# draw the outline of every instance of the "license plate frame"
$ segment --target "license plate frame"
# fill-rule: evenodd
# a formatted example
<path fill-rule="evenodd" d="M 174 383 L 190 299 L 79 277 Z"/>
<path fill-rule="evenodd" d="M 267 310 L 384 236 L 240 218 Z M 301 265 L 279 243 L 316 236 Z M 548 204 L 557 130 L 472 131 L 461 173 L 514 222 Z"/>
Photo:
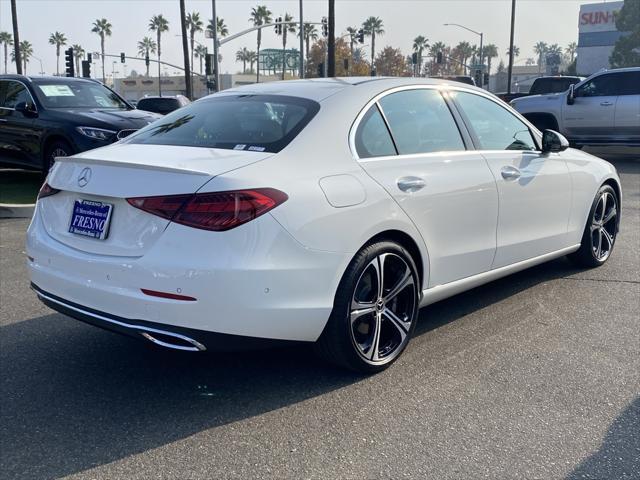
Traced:
<path fill-rule="evenodd" d="M 78 198 L 74 201 L 69 229 L 69 233 L 99 240 L 104 240 L 108 237 L 111 218 L 113 211 L 113 204 L 97 201 Z"/>

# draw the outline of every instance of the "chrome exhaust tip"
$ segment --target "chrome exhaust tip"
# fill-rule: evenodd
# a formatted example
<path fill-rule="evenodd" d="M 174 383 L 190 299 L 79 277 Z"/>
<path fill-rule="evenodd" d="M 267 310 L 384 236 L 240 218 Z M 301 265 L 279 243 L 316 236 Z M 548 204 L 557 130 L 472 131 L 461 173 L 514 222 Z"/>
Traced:
<path fill-rule="evenodd" d="M 144 338 L 157 345 L 176 350 L 187 351 L 205 351 L 206 347 L 198 341 L 186 336 L 170 332 L 148 328 L 144 328 L 144 330 L 139 332 Z M 166 337 L 163 340 L 162 337 Z"/>

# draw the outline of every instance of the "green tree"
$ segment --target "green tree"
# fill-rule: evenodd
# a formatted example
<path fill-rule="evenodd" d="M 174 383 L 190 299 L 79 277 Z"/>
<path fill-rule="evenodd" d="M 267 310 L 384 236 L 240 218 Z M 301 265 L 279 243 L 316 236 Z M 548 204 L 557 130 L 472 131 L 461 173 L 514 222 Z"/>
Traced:
<path fill-rule="evenodd" d="M 278 35 L 282 37 L 283 52 L 282 57 L 282 80 L 286 79 L 285 78 L 286 64 L 286 46 L 288 33 L 295 34 L 296 28 L 294 24 L 289 24 L 285 23 L 293 21 L 293 17 L 287 13 L 285 13 L 281 27 L 278 33 Z"/>
<path fill-rule="evenodd" d="M 96 33 L 100 36 L 101 42 L 101 57 L 102 69 L 103 83 L 106 83 L 105 68 L 105 60 L 104 56 L 105 52 L 105 37 L 111 36 L 112 32 L 112 26 L 105 17 L 101 19 L 97 19 L 93 24 L 92 32 Z"/>
<path fill-rule="evenodd" d="M 236 53 L 236 61 L 238 62 L 242 62 L 243 64 L 243 74 L 246 74 L 246 64 L 248 57 L 248 49 L 245 47 L 242 48 L 237 50 Z"/>
<path fill-rule="evenodd" d="M 194 60 L 195 52 L 195 34 L 199 32 L 203 31 L 204 22 L 202 21 L 198 12 L 194 12 L 187 14 L 186 19 L 187 27 L 189 31 L 189 35 L 191 56 L 191 66 L 193 71 Z"/>
<path fill-rule="evenodd" d="M 492 59 L 498 57 L 499 53 L 498 48 L 495 44 L 488 44 L 483 47 L 483 54 L 486 59 L 487 63 L 487 72 L 490 76 L 491 70 Z"/>
<path fill-rule="evenodd" d="M 615 19 L 617 30 L 623 32 L 629 32 L 628 34 L 620 37 L 615 44 L 610 60 L 611 66 L 616 68 L 621 67 L 628 67 L 640 65 L 640 1 L 636 0 L 626 0 L 622 7 L 617 13 Z"/>
<path fill-rule="evenodd" d="M 371 16 L 363 22 L 363 26 L 364 34 L 371 37 L 371 54 L 372 70 L 374 65 L 375 53 L 375 40 L 377 35 L 384 35 L 383 22 L 379 17 L 375 17 Z"/>
<path fill-rule="evenodd" d="M 7 74 L 8 54 L 8 47 L 13 45 L 13 40 L 12 35 L 8 32 L 0 32 L 0 43 L 3 47 L 4 51 L 4 73 Z"/>
<path fill-rule="evenodd" d="M 353 61 L 354 51 L 354 47 L 357 40 L 358 27 L 347 27 L 347 31 L 349 35 L 349 42 L 350 48 L 351 58 Z"/>
<path fill-rule="evenodd" d="M 421 35 L 416 37 L 413 41 L 413 51 L 417 53 L 417 67 L 418 75 L 421 76 L 422 74 L 422 59 L 423 51 L 429 48 L 428 39 Z"/>
<path fill-rule="evenodd" d="M 148 27 L 150 31 L 155 31 L 157 36 L 156 42 L 157 46 L 158 70 L 158 82 L 159 94 L 161 97 L 161 66 L 160 62 L 161 56 L 161 35 L 169 30 L 169 23 L 167 19 L 161 14 L 157 15 L 154 15 L 150 20 Z"/>
<path fill-rule="evenodd" d="M 402 76 L 406 71 L 406 60 L 400 49 L 395 49 L 390 46 L 386 46 L 378 55 L 375 61 L 376 72 L 383 76 Z"/>
<path fill-rule="evenodd" d="M 575 59 L 577 50 L 577 43 L 575 42 L 570 42 L 565 49 L 565 53 L 569 61 L 569 63 L 573 63 Z"/>
<path fill-rule="evenodd" d="M 316 41 L 318 38 L 319 33 L 315 25 L 308 23 L 304 23 L 304 31 L 303 35 L 305 44 L 305 57 L 308 58 L 309 56 L 310 42 L 311 40 Z M 298 32 L 298 36 L 300 36 L 301 32 Z"/>
<path fill-rule="evenodd" d="M 199 67 L 200 73 L 202 76 L 203 72 L 203 61 L 206 56 L 208 52 L 206 47 L 203 45 L 197 45 L 195 48 L 195 57 L 199 59 Z"/>
<path fill-rule="evenodd" d="M 138 55 L 142 56 L 146 58 L 152 53 L 156 53 L 157 45 L 155 41 L 150 37 L 146 36 L 140 41 L 138 41 Z M 149 77 L 149 66 L 147 63 L 146 68 L 146 77 Z"/>
<path fill-rule="evenodd" d="M 25 41 L 20 41 L 19 46 L 21 58 L 23 75 L 26 75 L 27 65 L 30 59 L 33 54 L 33 49 L 32 45 L 29 41 L 23 40 Z M 12 62 L 16 62 L 15 52 L 11 52 L 11 58 Z"/>
<path fill-rule="evenodd" d="M 266 6 L 262 5 L 253 8 L 250 16 L 249 21 L 253 23 L 253 26 L 259 26 L 273 22 L 272 21 L 272 13 Z M 259 58 L 262 35 L 262 29 L 257 29 L 257 70 L 256 81 L 259 82 L 260 70 L 260 62 Z"/>
<path fill-rule="evenodd" d="M 546 51 L 547 53 L 548 45 L 544 42 L 539 40 L 534 46 L 533 51 L 537 54 L 538 58 L 537 65 L 538 63 L 538 73 L 541 74 L 542 65 L 544 64 Z"/>
<path fill-rule="evenodd" d="M 474 49 L 472 45 L 465 41 L 458 44 L 455 48 L 458 58 L 461 62 L 466 70 L 467 60 L 474 54 Z"/>
<path fill-rule="evenodd" d="M 514 59 L 518 57 L 520 54 L 520 48 L 514 45 L 513 48 L 513 55 Z M 506 53 L 508 57 L 510 54 L 510 48 L 508 47 Z"/>
<path fill-rule="evenodd" d="M 61 46 L 65 46 L 67 41 L 66 36 L 62 33 L 57 31 L 51 34 L 49 38 L 49 44 L 55 45 L 56 49 L 57 64 L 56 67 L 56 75 L 60 76 L 59 75 L 59 64 L 60 50 Z"/>
<path fill-rule="evenodd" d="M 75 63 L 76 76 L 82 76 L 80 66 L 80 61 L 84 58 L 85 52 L 81 45 L 77 44 L 72 45 L 72 46 Z"/>
<path fill-rule="evenodd" d="M 227 26 L 225 23 L 224 18 L 218 17 L 217 20 L 217 33 L 219 37 L 225 37 L 228 35 L 229 31 Z M 213 23 L 212 19 L 209 19 L 209 22 L 207 28 L 208 31 L 211 32 L 213 31 Z"/>

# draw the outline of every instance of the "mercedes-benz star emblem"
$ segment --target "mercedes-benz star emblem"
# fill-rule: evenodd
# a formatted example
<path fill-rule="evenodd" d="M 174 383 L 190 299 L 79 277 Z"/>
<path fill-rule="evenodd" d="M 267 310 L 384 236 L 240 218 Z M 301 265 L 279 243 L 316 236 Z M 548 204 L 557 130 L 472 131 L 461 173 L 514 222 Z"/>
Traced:
<path fill-rule="evenodd" d="M 80 188 L 85 187 L 89 182 L 91 178 L 92 172 L 90 168 L 89 167 L 85 167 L 81 172 L 77 180 L 77 183 Z"/>

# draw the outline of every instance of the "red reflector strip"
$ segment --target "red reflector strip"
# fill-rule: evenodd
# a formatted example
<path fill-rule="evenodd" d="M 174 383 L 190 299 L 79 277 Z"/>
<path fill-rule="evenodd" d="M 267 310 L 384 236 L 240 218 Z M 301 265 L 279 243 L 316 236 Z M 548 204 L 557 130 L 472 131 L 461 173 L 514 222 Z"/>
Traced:
<path fill-rule="evenodd" d="M 145 294 L 151 296 L 162 298 L 177 300 L 186 301 L 196 301 L 197 299 L 193 297 L 182 295 L 165 292 L 157 291 L 146 289 L 139 289 Z"/>

